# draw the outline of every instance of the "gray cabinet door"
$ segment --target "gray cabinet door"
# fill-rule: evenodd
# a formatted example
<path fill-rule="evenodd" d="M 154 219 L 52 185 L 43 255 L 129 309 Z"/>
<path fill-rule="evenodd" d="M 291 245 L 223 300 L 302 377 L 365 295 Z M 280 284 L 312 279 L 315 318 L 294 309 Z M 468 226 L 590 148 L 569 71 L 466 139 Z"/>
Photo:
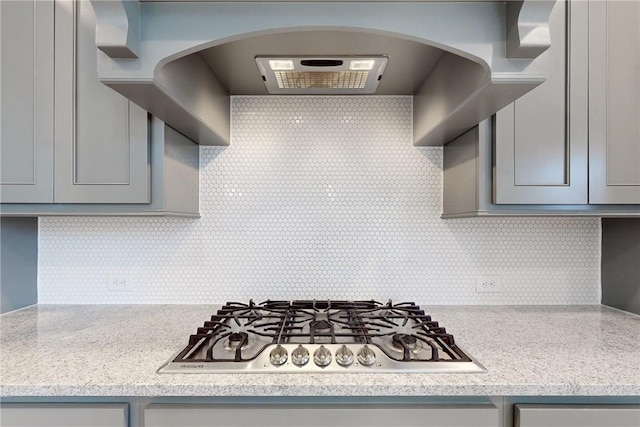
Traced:
<path fill-rule="evenodd" d="M 431 427 L 497 427 L 499 423 L 498 409 L 491 404 L 467 405 L 442 404 L 438 405 L 261 405 L 154 404 L 144 410 L 144 427 L 173 427 L 177 426 L 204 427 L 216 426 L 233 427 L 313 427 L 321 425 L 331 427 L 407 427 L 412 426 Z"/>
<path fill-rule="evenodd" d="M 589 1 L 589 145 L 589 203 L 594 204 L 640 204 L 640 1 L 614 1 Z"/>
<path fill-rule="evenodd" d="M 55 203 L 148 203 L 150 196 L 148 114 L 143 110 L 100 82 L 97 75 L 97 61 L 102 52 L 98 52 L 95 45 L 95 14 L 89 1 L 55 0 Z"/>
<path fill-rule="evenodd" d="M 96 427 L 128 427 L 128 404 L 47 404 L 25 403 L 23 404 L 0 404 L 0 424 L 4 427 L 85 427 L 89 426 Z"/>
<path fill-rule="evenodd" d="M 587 83 L 588 47 L 587 42 L 588 7 L 584 1 L 560 1 L 555 4 L 550 21 L 552 47 L 540 57 L 547 56 L 549 70 L 548 79 L 540 86 L 497 113 L 495 117 L 495 155 L 494 204 L 586 204 L 588 195 L 587 184 L 587 116 L 588 108 Z"/>
<path fill-rule="evenodd" d="M 54 54 L 53 50 L 54 8 L 52 2 L 36 1 L 1 1 L 0 6 L 0 69 L 0 96 L 1 100 L 0 131 L 0 198 L 1 202 L 48 203 L 53 202 L 53 123 L 54 85 L 53 72 Z"/>
<path fill-rule="evenodd" d="M 514 427 L 638 427 L 640 423 L 640 406 L 636 405 L 555 405 L 533 404 L 515 405 L 514 414 Z"/>

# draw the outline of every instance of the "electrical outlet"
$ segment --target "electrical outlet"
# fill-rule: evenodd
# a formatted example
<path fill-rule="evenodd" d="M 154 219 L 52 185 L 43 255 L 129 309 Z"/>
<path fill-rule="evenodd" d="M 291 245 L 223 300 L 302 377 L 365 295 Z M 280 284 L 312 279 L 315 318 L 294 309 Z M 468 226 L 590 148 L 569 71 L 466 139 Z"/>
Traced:
<path fill-rule="evenodd" d="M 135 284 L 133 276 L 124 274 L 108 274 L 108 288 L 110 291 L 123 292 L 128 292 L 133 291 Z"/>
<path fill-rule="evenodd" d="M 476 276 L 476 292 L 481 293 L 494 293 L 501 292 L 501 282 L 499 276 Z"/>

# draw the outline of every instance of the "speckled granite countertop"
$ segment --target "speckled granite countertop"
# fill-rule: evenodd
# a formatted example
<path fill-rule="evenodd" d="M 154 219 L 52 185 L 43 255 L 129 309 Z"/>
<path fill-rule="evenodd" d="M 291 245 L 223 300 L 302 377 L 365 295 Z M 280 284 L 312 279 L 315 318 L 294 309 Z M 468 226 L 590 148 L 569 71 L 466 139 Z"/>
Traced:
<path fill-rule="evenodd" d="M 525 395 L 586 396 L 640 396 L 640 317 L 599 306 L 514 307 L 510 306 L 421 306 L 455 336 L 458 344 L 486 367 L 489 373 L 480 374 L 156 374 L 158 367 L 185 345 L 188 336 L 216 310 L 215 306 L 157 305 L 74 306 L 40 305 L 0 316 L 0 396 L 346 396 L 407 396 L 411 395 L 450 396 L 521 396 Z"/>

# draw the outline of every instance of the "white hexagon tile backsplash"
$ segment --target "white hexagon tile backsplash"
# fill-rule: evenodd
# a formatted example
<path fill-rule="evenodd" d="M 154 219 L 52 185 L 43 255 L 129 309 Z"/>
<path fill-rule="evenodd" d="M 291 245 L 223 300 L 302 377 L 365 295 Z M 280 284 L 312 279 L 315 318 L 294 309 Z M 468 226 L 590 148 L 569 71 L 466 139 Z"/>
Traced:
<path fill-rule="evenodd" d="M 41 303 L 221 303 L 229 300 L 318 298 L 345 299 L 411 300 L 424 304 L 599 304 L 600 220 L 593 218 L 489 218 L 441 220 L 442 148 L 417 148 L 412 145 L 412 99 L 408 97 L 240 97 L 232 99 L 232 138 L 230 147 L 201 147 L 201 219 L 155 218 L 50 217 L 40 219 L 39 264 L 39 299 Z M 476 293 L 477 276 L 499 276 L 502 293 Z M 123 277 L 133 285 L 128 293 L 109 289 L 108 278 Z"/>

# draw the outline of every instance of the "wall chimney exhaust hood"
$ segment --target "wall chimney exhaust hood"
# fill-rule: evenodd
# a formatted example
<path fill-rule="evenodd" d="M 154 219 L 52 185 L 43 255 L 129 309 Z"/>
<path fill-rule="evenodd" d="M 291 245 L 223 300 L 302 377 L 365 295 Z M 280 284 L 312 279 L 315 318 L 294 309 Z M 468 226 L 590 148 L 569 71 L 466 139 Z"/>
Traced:
<path fill-rule="evenodd" d="M 249 1 L 193 1 L 91 0 L 96 14 L 96 46 L 101 51 L 98 56 L 98 73 L 101 81 L 198 143 L 206 145 L 229 145 L 229 104 L 231 95 L 306 94 L 346 94 L 412 95 L 414 99 L 414 144 L 419 145 L 443 145 L 543 82 L 547 72 L 546 55 L 541 55 L 550 45 L 549 16 L 555 0 L 459 1 L 287 1 L 271 2 Z"/>

